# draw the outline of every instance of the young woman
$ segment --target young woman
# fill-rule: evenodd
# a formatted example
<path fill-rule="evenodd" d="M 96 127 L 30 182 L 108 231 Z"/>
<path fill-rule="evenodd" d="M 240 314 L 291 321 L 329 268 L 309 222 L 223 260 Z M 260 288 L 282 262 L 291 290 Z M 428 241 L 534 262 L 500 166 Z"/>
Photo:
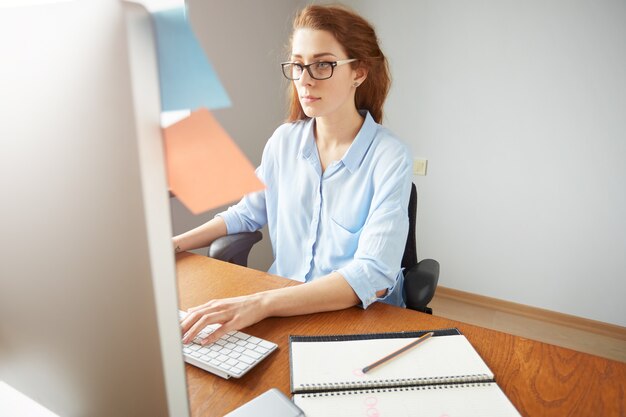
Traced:
<path fill-rule="evenodd" d="M 184 343 L 190 342 L 205 325 L 219 323 L 223 325 L 205 340 L 205 344 L 215 341 L 226 332 L 247 327 L 269 316 L 287 316 L 342 309 L 357 305 L 364 308 L 378 300 L 402 306 L 403 277 L 400 265 L 408 231 L 407 208 L 412 178 L 410 153 L 405 145 L 388 130 L 381 126 L 383 106 L 390 84 L 388 66 L 371 25 L 353 12 L 339 6 L 308 6 L 294 19 L 290 61 L 281 64 L 283 75 L 291 81 L 291 103 L 288 121 L 277 129 L 267 143 L 257 174 L 267 187 L 264 191 L 249 194 L 237 204 L 200 227 L 173 238 L 176 252 L 203 247 L 222 235 L 257 230 L 267 223 L 276 261 L 268 272 L 296 280 L 307 284 L 227 299 L 216 299 L 190 309 L 190 313 L 182 323 Z"/>

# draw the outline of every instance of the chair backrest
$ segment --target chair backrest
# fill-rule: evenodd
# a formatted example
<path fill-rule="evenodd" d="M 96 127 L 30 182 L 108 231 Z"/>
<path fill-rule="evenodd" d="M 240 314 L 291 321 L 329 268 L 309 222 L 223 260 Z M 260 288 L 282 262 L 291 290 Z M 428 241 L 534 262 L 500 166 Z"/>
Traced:
<path fill-rule="evenodd" d="M 414 266 L 418 263 L 417 255 L 416 236 L 416 221 L 417 199 L 417 193 L 415 184 L 412 183 L 411 191 L 408 208 L 409 228 L 404 252 L 401 264 L 401 266 L 407 270 Z"/>
<path fill-rule="evenodd" d="M 417 257 L 416 234 L 417 192 L 415 184 L 412 184 L 408 210 L 409 222 L 409 229 L 401 265 L 404 269 L 404 291 L 403 295 L 407 308 L 427 313 L 432 314 L 432 309 L 427 306 L 434 296 L 437 286 L 439 274 L 439 264 L 436 260 L 430 259 L 424 259 L 419 262 Z"/>

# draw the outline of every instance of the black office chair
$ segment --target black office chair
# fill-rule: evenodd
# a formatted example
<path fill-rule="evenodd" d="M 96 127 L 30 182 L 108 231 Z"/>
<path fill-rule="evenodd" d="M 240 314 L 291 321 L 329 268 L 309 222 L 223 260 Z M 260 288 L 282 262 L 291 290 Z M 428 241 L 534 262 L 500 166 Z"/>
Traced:
<path fill-rule="evenodd" d="M 409 222 L 409 229 L 401 265 L 404 269 L 404 281 L 403 295 L 407 308 L 431 314 L 433 310 L 427 306 L 432 299 L 436 290 L 439 274 L 439 263 L 432 259 L 425 259 L 418 262 L 415 233 L 416 229 L 417 195 L 416 185 L 412 184 L 408 210 Z M 228 235 L 217 239 L 209 246 L 208 256 L 214 258 L 244 266 L 246 266 L 249 253 L 253 245 L 262 239 L 262 233 L 259 231 Z"/>
<path fill-rule="evenodd" d="M 411 309 L 427 313 L 432 315 L 432 309 L 426 306 L 432 299 L 435 293 L 438 281 L 440 267 L 438 261 L 431 259 L 424 259 L 418 262 L 416 240 L 417 191 L 415 184 L 412 184 L 408 210 L 409 222 L 409 229 L 406 243 L 401 265 L 404 269 L 404 276 L 405 280 L 404 285 L 403 294 L 406 306 Z"/>

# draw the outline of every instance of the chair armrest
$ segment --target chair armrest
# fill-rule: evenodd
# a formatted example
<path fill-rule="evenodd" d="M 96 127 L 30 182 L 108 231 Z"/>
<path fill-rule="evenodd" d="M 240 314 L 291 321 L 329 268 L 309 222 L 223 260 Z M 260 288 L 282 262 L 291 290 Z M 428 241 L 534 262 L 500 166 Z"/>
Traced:
<path fill-rule="evenodd" d="M 223 236 L 212 242 L 208 249 L 208 255 L 209 257 L 237 264 L 243 266 L 247 266 L 247 259 L 251 249 L 254 244 L 262 239 L 262 234 L 259 230 L 254 232 L 246 232 Z"/>
<path fill-rule="evenodd" d="M 429 310 L 427 306 L 434 296 L 438 281 L 440 265 L 436 260 L 428 259 L 424 259 L 414 266 L 404 272 L 404 283 L 405 301 L 407 308 L 425 312 Z"/>

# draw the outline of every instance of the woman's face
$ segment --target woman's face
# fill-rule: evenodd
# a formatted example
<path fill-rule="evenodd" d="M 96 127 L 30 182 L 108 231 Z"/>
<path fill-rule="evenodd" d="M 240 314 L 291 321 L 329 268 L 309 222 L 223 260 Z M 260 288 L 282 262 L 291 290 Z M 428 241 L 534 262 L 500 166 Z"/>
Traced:
<path fill-rule="evenodd" d="M 293 81 L 298 93 L 299 99 L 304 112 L 309 117 L 319 117 L 328 116 L 338 112 L 355 110 L 354 97 L 355 91 L 354 82 L 362 82 L 355 70 L 348 64 L 339 65 L 334 68 L 331 78 L 320 80 L 313 79 L 305 69 L 299 79 Z M 292 40 L 292 49 L 291 62 L 307 65 L 313 63 L 323 61 L 332 62 L 353 58 L 347 56 L 342 47 L 331 33 L 322 30 L 304 29 L 297 29 L 294 34 Z"/>

